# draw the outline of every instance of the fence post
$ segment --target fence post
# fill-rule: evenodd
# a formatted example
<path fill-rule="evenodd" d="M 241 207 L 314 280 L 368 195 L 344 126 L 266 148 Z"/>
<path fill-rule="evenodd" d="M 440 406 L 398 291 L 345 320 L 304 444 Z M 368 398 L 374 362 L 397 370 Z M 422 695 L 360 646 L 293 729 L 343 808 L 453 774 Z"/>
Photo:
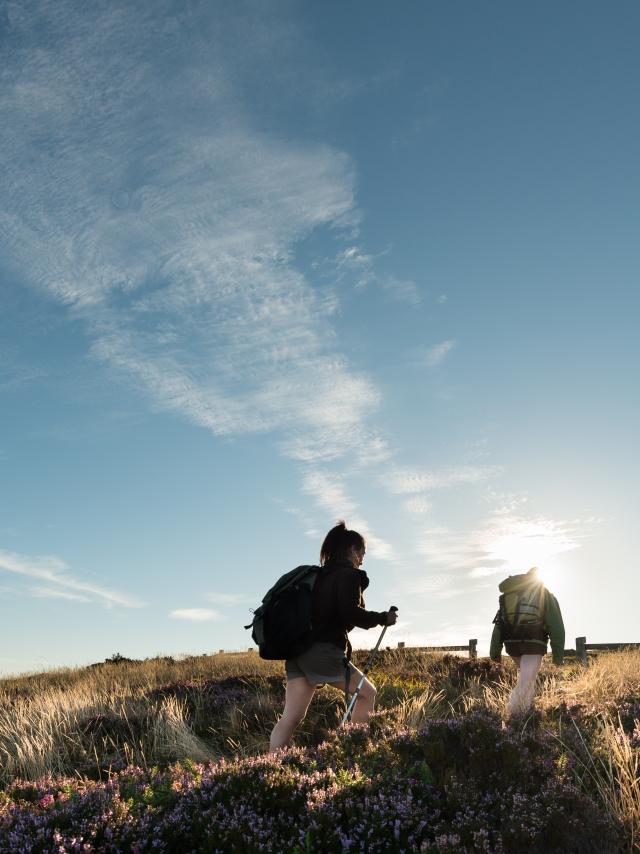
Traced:
<path fill-rule="evenodd" d="M 398 649 L 404 649 L 405 647 L 405 642 L 398 642 Z"/>
<path fill-rule="evenodd" d="M 586 645 L 586 636 L 581 637 L 576 637 L 576 656 L 577 660 L 585 666 L 588 666 L 587 652 Z"/>
<path fill-rule="evenodd" d="M 469 659 L 473 660 L 477 659 L 477 639 L 469 639 Z"/>

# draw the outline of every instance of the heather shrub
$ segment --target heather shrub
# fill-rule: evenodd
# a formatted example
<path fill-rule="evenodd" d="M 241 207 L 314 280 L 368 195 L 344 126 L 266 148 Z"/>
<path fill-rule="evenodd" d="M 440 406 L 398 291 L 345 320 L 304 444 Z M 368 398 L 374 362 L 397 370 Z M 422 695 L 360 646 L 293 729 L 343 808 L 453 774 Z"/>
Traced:
<path fill-rule="evenodd" d="M 164 770 L 128 768 L 103 783 L 45 781 L 38 784 L 17 784 L 6 795 L 0 811 L 0 851 L 73 851 L 131 851 L 362 852 L 462 851 L 601 852 L 619 838 L 620 828 L 562 774 L 550 774 L 554 759 L 553 743 L 531 738 L 521 744 L 518 735 L 501 731 L 489 716 L 475 715 L 464 721 L 435 722 L 420 731 L 395 730 L 391 721 L 381 714 L 369 725 L 352 725 L 314 749 L 293 748 L 274 756 L 262 756 L 206 765 L 178 764 Z M 509 761 L 501 776 L 497 773 L 501 754 Z"/>

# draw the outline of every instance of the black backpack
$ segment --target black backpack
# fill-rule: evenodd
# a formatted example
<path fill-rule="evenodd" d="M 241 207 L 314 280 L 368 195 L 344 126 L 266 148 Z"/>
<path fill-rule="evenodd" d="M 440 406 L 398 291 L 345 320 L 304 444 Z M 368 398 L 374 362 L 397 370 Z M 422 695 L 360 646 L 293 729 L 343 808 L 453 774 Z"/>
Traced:
<path fill-rule="evenodd" d="M 313 642 L 312 616 L 312 593 L 320 570 L 318 566 L 302 565 L 280 577 L 264 596 L 261 605 L 253 613 L 253 621 L 244 628 L 252 630 L 252 638 L 259 648 L 259 654 L 263 659 L 272 660 L 294 658 L 309 648 Z"/>

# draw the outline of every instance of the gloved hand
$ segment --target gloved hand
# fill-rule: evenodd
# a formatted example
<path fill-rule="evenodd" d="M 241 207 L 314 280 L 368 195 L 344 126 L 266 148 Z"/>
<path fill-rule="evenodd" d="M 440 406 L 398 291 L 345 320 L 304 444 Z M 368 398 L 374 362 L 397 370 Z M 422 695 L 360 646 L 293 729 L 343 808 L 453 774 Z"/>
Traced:
<path fill-rule="evenodd" d="M 398 613 L 397 608 L 391 608 L 387 613 L 387 617 L 385 625 L 389 626 L 394 625 L 397 621 L 397 615 Z"/>

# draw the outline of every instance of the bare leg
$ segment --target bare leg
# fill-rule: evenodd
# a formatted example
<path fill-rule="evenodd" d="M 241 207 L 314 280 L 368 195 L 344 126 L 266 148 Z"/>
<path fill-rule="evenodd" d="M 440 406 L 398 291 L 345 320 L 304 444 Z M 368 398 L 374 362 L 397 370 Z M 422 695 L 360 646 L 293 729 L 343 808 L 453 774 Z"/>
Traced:
<path fill-rule="evenodd" d="M 506 716 L 525 714 L 531 707 L 533 700 L 537 675 L 540 669 L 543 655 L 539 654 L 529 654 L 514 658 L 518 671 L 518 680 L 508 700 L 506 710 Z"/>
<path fill-rule="evenodd" d="M 359 693 L 351 715 L 351 721 L 355 723 L 365 722 L 373 711 L 375 706 L 376 690 L 374 684 L 367 679 L 365 679 Z M 351 674 L 349 689 L 351 693 L 355 692 L 362 673 L 354 667 Z M 340 682 L 330 683 L 344 692 L 344 681 Z"/>
<path fill-rule="evenodd" d="M 270 739 L 270 753 L 280 748 L 287 746 L 297 725 L 304 719 L 307 710 L 315 691 L 315 686 L 311 685 L 305 677 L 299 677 L 287 681 L 285 699 L 285 706 L 282 716 L 273 729 Z"/>

